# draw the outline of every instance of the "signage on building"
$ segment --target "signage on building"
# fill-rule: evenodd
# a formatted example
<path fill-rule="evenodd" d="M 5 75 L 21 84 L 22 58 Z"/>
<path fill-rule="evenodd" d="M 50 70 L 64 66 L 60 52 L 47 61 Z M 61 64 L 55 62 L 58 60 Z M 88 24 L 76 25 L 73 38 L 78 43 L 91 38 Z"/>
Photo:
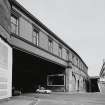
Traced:
<path fill-rule="evenodd" d="M 0 99 L 8 98 L 12 96 L 12 48 L 4 41 L 0 38 Z"/>

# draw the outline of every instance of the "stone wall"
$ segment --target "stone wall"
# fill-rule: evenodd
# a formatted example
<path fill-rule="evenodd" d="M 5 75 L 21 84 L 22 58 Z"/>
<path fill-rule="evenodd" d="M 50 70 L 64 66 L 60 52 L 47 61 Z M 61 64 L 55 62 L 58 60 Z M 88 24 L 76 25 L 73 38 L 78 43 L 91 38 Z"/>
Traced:
<path fill-rule="evenodd" d="M 8 1 L 9 0 L 0 0 L 0 24 L 3 28 L 3 29 L 7 31 L 7 33 L 10 33 L 10 5 Z"/>

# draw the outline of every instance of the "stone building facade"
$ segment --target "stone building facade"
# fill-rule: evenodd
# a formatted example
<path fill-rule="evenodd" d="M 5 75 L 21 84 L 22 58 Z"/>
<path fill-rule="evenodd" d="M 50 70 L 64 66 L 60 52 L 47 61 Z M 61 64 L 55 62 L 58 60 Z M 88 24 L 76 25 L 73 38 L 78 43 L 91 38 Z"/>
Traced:
<path fill-rule="evenodd" d="M 54 91 L 63 91 L 67 92 L 76 91 L 87 91 L 88 89 L 88 78 L 89 80 L 88 71 L 88 67 L 77 53 L 62 40 L 54 33 L 49 29 L 41 22 L 34 16 L 30 13 L 22 6 L 16 1 L 14 0 L 9 0 L 11 1 L 5 0 L 0 0 L 0 4 L 3 4 L 3 8 L 0 8 L 0 35 L 12 46 L 13 52 L 13 67 L 12 72 L 13 72 L 12 76 L 13 80 L 12 86 L 14 86 L 18 89 L 20 89 L 24 92 L 33 91 L 30 89 L 36 89 L 39 85 L 43 85 L 47 88 L 49 88 L 53 90 Z M 24 83 L 25 80 L 27 80 L 27 84 Z"/>

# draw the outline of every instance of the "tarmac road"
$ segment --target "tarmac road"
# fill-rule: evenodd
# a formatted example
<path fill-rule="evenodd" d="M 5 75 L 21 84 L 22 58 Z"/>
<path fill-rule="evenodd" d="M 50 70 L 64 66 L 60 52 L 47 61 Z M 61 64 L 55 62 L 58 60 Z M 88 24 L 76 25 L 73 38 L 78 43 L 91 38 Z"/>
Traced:
<path fill-rule="evenodd" d="M 0 102 L 0 105 L 105 105 L 105 93 L 101 94 L 103 93 L 60 93 L 56 92 L 58 93 L 44 94 L 37 94 L 33 93 L 27 94 L 22 94 L 22 95 L 10 98 L 11 99 L 6 101 Z"/>
<path fill-rule="evenodd" d="M 105 94 L 97 93 L 69 93 L 71 94 L 65 93 L 54 93 L 50 94 L 39 94 L 39 95 L 37 94 L 33 96 L 38 98 L 38 99 L 37 103 L 34 105 L 105 105 Z"/>

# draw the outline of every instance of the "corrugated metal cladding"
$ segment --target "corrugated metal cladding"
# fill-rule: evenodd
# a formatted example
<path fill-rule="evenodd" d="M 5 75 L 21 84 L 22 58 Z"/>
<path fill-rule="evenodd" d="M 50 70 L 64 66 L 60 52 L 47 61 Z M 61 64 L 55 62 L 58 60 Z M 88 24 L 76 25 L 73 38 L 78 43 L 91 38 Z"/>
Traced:
<path fill-rule="evenodd" d="M 0 99 L 2 99 L 7 98 L 12 96 L 12 48 L 5 42 L 0 38 Z"/>
<path fill-rule="evenodd" d="M 8 43 L 4 41 L 4 38 L 7 38 L 9 36 L 10 32 L 10 12 L 11 14 L 10 9 L 11 11 L 10 6 L 10 5 L 8 1 L 9 0 L 0 0 L 0 99 L 2 99 L 7 98 L 12 96 L 12 49 Z"/>

